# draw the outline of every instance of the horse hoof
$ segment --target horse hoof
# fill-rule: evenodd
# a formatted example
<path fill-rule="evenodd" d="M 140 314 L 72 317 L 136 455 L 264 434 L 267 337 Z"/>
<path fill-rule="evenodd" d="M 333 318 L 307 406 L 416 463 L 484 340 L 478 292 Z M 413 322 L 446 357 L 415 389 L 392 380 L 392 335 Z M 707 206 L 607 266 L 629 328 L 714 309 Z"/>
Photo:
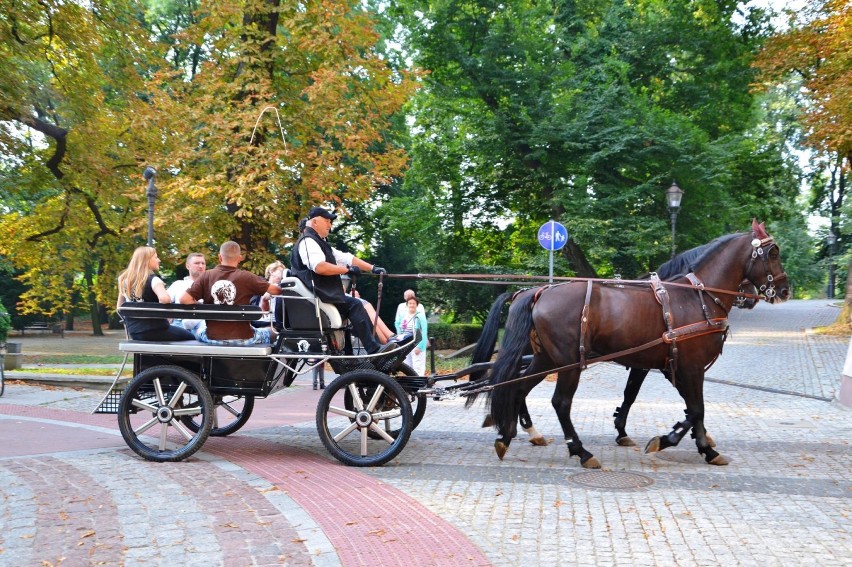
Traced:
<path fill-rule="evenodd" d="M 717 447 L 715 442 L 709 434 L 705 434 L 705 437 L 707 442 L 711 448 Z"/>
<path fill-rule="evenodd" d="M 636 446 L 636 444 L 630 437 L 626 436 L 625 437 L 621 437 L 616 439 L 616 441 L 619 446 L 626 447 L 631 447 Z"/>
<path fill-rule="evenodd" d="M 660 451 L 661 443 L 661 438 L 658 436 L 651 439 L 647 444 L 644 450 L 646 454 Z"/>
<path fill-rule="evenodd" d="M 582 468 L 593 469 L 601 469 L 601 464 L 596 457 L 592 456 L 585 461 L 581 462 Z"/>
<path fill-rule="evenodd" d="M 494 445 L 498 458 L 502 461 L 508 449 L 507 445 L 501 441 L 497 440 Z"/>
<path fill-rule="evenodd" d="M 709 464 L 719 466 L 724 466 L 730 463 L 729 459 L 720 454 L 708 462 Z"/>
<path fill-rule="evenodd" d="M 542 436 L 536 436 L 538 437 L 533 437 L 529 439 L 529 441 L 532 445 L 537 446 L 546 446 L 548 445 L 548 441 Z"/>
<path fill-rule="evenodd" d="M 487 414 L 485 417 L 483 422 L 481 426 L 483 428 L 493 427 L 494 423 L 490 414 Z"/>

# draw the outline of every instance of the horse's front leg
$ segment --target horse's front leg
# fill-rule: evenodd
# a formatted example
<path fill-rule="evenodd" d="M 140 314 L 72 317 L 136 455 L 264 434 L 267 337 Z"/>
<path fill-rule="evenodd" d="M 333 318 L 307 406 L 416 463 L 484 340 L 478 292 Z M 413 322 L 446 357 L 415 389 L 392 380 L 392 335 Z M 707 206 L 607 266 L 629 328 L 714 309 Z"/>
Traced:
<path fill-rule="evenodd" d="M 618 407 L 613 415 L 614 419 L 614 425 L 617 431 L 616 443 L 620 446 L 635 446 L 635 442 L 630 438 L 626 431 L 627 419 L 630 410 L 647 375 L 650 370 L 637 368 L 630 368 L 630 372 L 628 378 L 624 391 L 622 404 Z"/>
<path fill-rule="evenodd" d="M 583 447 L 582 442 L 577 434 L 570 417 L 573 398 L 578 386 L 581 371 L 577 370 L 559 372 L 555 390 L 551 402 L 556 413 L 563 431 L 570 456 L 575 456 L 579 457 L 581 465 L 585 468 L 600 469 L 601 465 L 597 458 Z"/>
<path fill-rule="evenodd" d="M 677 373 L 675 385 L 686 403 L 685 420 L 674 425 L 672 430 L 668 435 L 651 439 L 646 446 L 645 453 L 656 452 L 678 444 L 688 431 L 692 429 L 698 451 L 703 455 L 707 463 L 717 465 L 727 465 L 730 461 L 713 449 L 714 444 L 706 433 L 704 425 L 704 410 L 703 391 L 704 375 L 703 370 L 691 372 L 684 370 Z"/>

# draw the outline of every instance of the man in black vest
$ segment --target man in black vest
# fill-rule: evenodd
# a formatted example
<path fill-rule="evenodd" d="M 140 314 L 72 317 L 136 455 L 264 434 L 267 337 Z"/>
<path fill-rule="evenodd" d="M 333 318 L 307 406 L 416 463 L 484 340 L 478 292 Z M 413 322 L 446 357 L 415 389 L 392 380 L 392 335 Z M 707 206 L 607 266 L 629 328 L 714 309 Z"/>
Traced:
<path fill-rule="evenodd" d="M 369 354 L 389 351 L 397 347 L 397 343 L 392 342 L 382 345 L 375 338 L 372 324 L 360 300 L 345 294 L 340 276 L 345 274 L 356 275 L 368 270 L 375 274 L 386 274 L 385 269 L 366 262 L 351 254 L 334 249 L 326 242 L 326 238 L 337 215 L 321 207 L 312 207 L 308 214 L 307 226 L 291 252 L 291 273 L 297 277 L 323 301 L 335 305 L 343 318 L 348 318 L 352 326 L 353 332 L 360 340 Z"/>

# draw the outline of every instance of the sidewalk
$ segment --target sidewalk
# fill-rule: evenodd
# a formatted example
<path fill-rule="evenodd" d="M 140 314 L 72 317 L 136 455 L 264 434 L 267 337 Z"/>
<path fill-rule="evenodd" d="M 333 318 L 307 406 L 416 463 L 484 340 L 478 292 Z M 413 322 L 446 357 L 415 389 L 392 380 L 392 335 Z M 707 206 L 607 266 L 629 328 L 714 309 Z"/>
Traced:
<path fill-rule="evenodd" d="M 568 456 L 550 401 L 554 383 L 543 382 L 527 400 L 537 428 L 554 443 L 535 448 L 518 437 L 502 462 L 493 453 L 494 432 L 479 428 L 484 409 L 465 410 L 461 399 L 429 403 L 426 416 L 399 457 L 381 468 L 355 469 L 339 465 L 323 449 L 313 424 L 317 393 L 305 378 L 258 404 L 245 429 L 228 438 L 211 438 L 197 455 L 182 463 L 148 463 L 130 451 L 118 433 L 115 416 L 89 414 L 101 392 L 93 389 L 49 388 L 12 382 L 0 400 L 0 565 L 68 565 L 502 565 L 852 565 L 851 411 L 831 401 L 838 386 L 849 339 L 820 336 L 809 329 L 831 323 L 840 310 L 829 301 L 794 301 L 778 306 L 760 305 L 753 311 L 731 313 L 732 334 L 719 361 L 710 369 L 705 387 L 708 429 L 732 464 L 720 468 L 704 464 L 690 439 L 655 456 L 615 445 L 611 416 L 625 383 L 625 369 L 609 364 L 593 366 L 582 377 L 573 415 L 579 435 L 605 466 L 602 471 L 586 471 Z M 631 413 L 628 432 L 640 443 L 669 429 L 682 415 L 683 402 L 659 374 L 651 373 Z M 56 349 L 69 338 L 33 337 Z"/>

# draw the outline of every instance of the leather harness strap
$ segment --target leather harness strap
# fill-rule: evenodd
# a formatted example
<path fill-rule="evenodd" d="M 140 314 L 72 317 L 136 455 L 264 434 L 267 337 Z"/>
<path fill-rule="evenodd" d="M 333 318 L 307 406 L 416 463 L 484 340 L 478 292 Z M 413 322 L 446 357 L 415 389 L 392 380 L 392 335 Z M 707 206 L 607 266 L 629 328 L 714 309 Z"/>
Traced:
<path fill-rule="evenodd" d="M 677 367 L 678 353 L 677 340 L 678 336 L 673 330 L 673 316 L 670 304 L 670 298 L 668 293 L 657 274 L 653 272 L 650 277 L 650 284 L 657 300 L 662 307 L 662 313 L 664 322 L 667 328 L 667 332 L 663 335 L 665 343 L 669 344 L 669 360 L 667 361 L 672 377 L 672 383 L 675 384 L 675 379 Z M 670 339 L 666 340 L 667 335 Z"/>
<path fill-rule="evenodd" d="M 586 349 L 585 345 L 586 341 L 586 335 L 588 328 L 588 320 L 590 305 L 590 301 L 592 290 L 592 282 L 588 281 L 581 317 L 579 344 L 579 351 L 580 367 L 584 369 L 586 368 Z"/>

